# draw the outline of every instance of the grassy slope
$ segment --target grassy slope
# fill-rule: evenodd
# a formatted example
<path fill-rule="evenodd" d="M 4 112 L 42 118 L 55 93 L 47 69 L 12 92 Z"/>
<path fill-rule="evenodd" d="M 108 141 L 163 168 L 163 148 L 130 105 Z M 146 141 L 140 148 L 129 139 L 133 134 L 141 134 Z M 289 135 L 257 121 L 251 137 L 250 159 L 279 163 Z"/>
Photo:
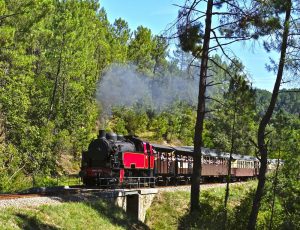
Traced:
<path fill-rule="evenodd" d="M 8 208 L 0 211 L 0 229 L 51 229 L 49 230 L 60 229 L 103 229 L 107 230 L 112 229 L 148 229 L 143 223 L 135 221 L 127 217 L 124 211 L 117 207 L 108 204 L 102 201 L 99 201 L 94 203 L 65 203 L 61 205 L 46 205 L 38 207 L 17 209 L 18 208 Z"/>
<path fill-rule="evenodd" d="M 223 210 L 224 188 L 213 188 L 201 191 L 201 197 L 202 209 L 201 213 L 190 215 L 188 211 L 190 198 L 188 192 L 166 192 L 158 195 L 147 213 L 146 220 L 146 225 L 140 222 L 135 221 L 127 216 L 123 210 L 110 204 L 100 201 L 93 203 L 65 203 L 61 205 L 48 205 L 32 208 L 8 208 L 4 211 L 0 209 L 0 229 L 106 229 L 150 229 L 180 229 L 221 229 L 223 225 Z M 252 197 L 250 192 L 257 182 L 250 182 L 243 185 L 237 185 L 231 186 L 231 194 L 229 202 L 228 221 L 228 229 L 244 229 L 246 222 L 250 206 L 251 208 Z M 258 218 L 263 221 L 263 216 Z"/>
<path fill-rule="evenodd" d="M 213 189 L 209 189 L 201 192 L 202 213 L 200 218 L 200 213 L 190 215 L 188 211 L 190 196 L 188 192 L 167 193 L 163 193 L 157 196 L 153 204 L 147 213 L 146 220 L 146 224 L 152 229 L 221 229 L 223 225 L 222 219 L 223 217 L 223 207 L 225 188 L 217 188 Z M 239 205 L 241 202 L 248 201 L 248 192 L 255 186 L 255 182 L 251 182 L 246 185 L 236 185 L 231 187 L 231 194 L 229 202 L 229 218 L 234 219 L 243 211 Z M 243 229 L 244 220 L 240 219 L 237 224 L 230 220 L 229 225 L 229 229 Z M 233 210 L 233 208 L 239 206 L 237 210 Z"/>

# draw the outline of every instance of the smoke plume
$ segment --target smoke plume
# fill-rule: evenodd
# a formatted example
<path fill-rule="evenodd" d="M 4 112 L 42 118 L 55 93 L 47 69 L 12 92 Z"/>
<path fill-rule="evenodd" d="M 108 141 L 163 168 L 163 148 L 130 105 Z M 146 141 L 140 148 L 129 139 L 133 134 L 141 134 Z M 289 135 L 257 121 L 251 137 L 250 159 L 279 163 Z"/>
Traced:
<path fill-rule="evenodd" d="M 119 106 L 131 107 L 137 103 L 140 103 L 144 105 L 150 106 L 151 109 L 158 111 L 162 111 L 176 101 L 180 101 L 195 105 L 197 101 L 198 91 L 198 78 L 194 79 L 174 76 L 154 77 L 145 76 L 136 72 L 135 67 L 131 65 L 112 65 L 105 73 L 98 84 L 96 96 L 102 107 L 102 115 L 110 115 L 112 107 Z"/>

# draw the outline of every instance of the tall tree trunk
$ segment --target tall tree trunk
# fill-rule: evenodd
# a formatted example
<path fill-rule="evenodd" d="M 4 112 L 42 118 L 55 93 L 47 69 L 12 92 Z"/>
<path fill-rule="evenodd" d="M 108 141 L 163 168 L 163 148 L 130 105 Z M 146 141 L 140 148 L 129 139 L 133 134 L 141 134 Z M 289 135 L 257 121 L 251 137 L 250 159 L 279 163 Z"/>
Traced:
<path fill-rule="evenodd" d="M 208 0 L 207 3 L 205 30 L 201 60 L 200 74 L 199 91 L 198 97 L 197 118 L 195 127 L 194 144 L 194 153 L 193 170 L 191 188 L 191 211 L 200 210 L 199 200 L 200 190 L 201 168 L 201 155 L 202 157 L 201 148 L 203 145 L 202 135 L 203 131 L 203 125 L 205 113 L 205 96 L 206 84 L 207 72 L 208 56 L 210 37 L 211 28 L 212 20 L 212 14 L 213 0 Z"/>
<path fill-rule="evenodd" d="M 258 178 L 258 183 L 256 193 L 253 202 L 251 213 L 249 219 L 248 226 L 248 230 L 254 230 L 256 225 L 257 217 L 265 184 L 266 176 L 267 165 L 268 151 L 267 147 L 265 143 L 265 130 L 272 116 L 274 110 L 278 95 L 282 79 L 285 62 L 286 53 L 289 30 L 289 26 L 291 10 L 292 5 L 291 0 L 287 0 L 285 20 L 284 23 L 284 29 L 282 37 L 282 41 L 280 58 L 277 75 L 275 83 L 272 94 L 270 103 L 267 110 L 260 123 L 259 126 L 257 138 L 258 142 L 258 147 L 261 158 L 260 161 L 260 166 Z"/>
<path fill-rule="evenodd" d="M 61 71 L 62 59 L 62 54 L 64 46 L 64 33 L 63 36 L 61 44 L 59 57 L 57 65 L 57 69 L 55 77 L 55 81 L 52 94 L 50 105 L 50 108 L 48 118 L 48 122 L 51 118 L 53 113 L 55 100 L 58 84 L 58 78 Z"/>
<path fill-rule="evenodd" d="M 280 152 L 280 147 L 279 150 L 279 154 L 277 160 L 276 169 L 274 178 L 273 183 L 273 192 L 272 197 L 271 214 L 269 226 L 269 230 L 273 229 L 272 228 L 273 217 L 274 215 L 275 199 L 276 193 L 278 181 L 278 172 L 279 168 Z"/>
<path fill-rule="evenodd" d="M 229 186 L 231 178 L 231 171 L 232 159 L 232 155 L 234 151 L 235 143 L 235 137 L 234 132 L 235 134 L 236 115 L 236 110 L 237 104 L 236 97 L 235 99 L 234 110 L 232 127 L 231 132 L 231 145 L 229 159 L 228 164 L 228 168 L 226 182 L 226 187 L 224 203 L 224 229 L 226 229 L 227 221 L 227 206 L 229 195 L 229 190 L 230 190 Z"/>

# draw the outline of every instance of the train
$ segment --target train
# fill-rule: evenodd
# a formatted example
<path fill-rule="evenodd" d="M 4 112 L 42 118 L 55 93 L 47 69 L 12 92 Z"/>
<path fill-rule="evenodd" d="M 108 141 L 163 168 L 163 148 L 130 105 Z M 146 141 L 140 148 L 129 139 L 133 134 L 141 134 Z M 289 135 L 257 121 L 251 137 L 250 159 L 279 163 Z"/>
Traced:
<path fill-rule="evenodd" d="M 133 135 L 125 136 L 115 134 L 111 132 L 107 133 L 103 130 L 100 130 L 97 138 L 91 141 L 87 151 L 82 151 L 82 156 L 81 169 L 79 174 L 84 185 L 89 186 L 107 187 L 108 186 L 136 187 L 145 186 L 153 187 L 159 185 L 170 185 L 189 184 L 191 181 L 193 166 L 193 146 L 178 146 L 176 147 L 151 143 L 145 141 Z M 216 181 L 225 182 L 228 174 L 229 160 L 230 154 L 220 151 L 206 148 L 202 148 L 202 158 L 201 181 L 205 182 L 212 181 Z M 237 181 L 257 178 L 259 170 L 259 162 L 256 157 L 236 154 L 231 154 L 231 164 L 230 177 L 232 181 Z"/>

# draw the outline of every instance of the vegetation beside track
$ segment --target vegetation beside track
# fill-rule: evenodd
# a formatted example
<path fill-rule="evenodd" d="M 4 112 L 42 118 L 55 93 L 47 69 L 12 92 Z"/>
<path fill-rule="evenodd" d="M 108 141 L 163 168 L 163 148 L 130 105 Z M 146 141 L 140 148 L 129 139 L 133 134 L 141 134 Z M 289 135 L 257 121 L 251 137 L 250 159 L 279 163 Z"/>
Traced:
<path fill-rule="evenodd" d="M 224 203 L 225 187 L 218 187 L 201 191 L 201 212 L 190 214 L 189 212 L 190 200 L 190 192 L 178 192 L 174 193 L 170 192 L 165 192 L 158 195 L 146 215 L 146 224 L 152 229 L 223 229 L 224 225 Z M 256 186 L 256 180 L 239 185 L 231 186 L 228 207 L 228 216 L 227 229 L 241 230 L 246 228 L 254 193 Z M 273 218 L 272 225 L 272 229 L 298 229 L 297 226 L 296 216 L 291 215 L 289 220 L 280 200 L 276 200 L 275 205 L 275 211 L 276 217 Z M 270 203 L 271 192 L 267 192 L 263 199 L 261 208 L 258 216 L 257 229 L 268 229 L 270 223 L 271 207 L 271 201 Z M 268 182 L 267 186 L 269 191 L 271 184 Z"/>
<path fill-rule="evenodd" d="M 23 208 L 8 208 L 3 212 L 0 213 L 0 229 L 14 229 L 12 230 L 21 229 L 48 229 L 52 230 L 57 229 L 103 229 L 107 230 L 112 229 L 147 229 L 147 226 L 140 222 L 134 220 L 127 216 L 125 212 L 120 208 L 111 205 L 103 201 L 99 201 L 91 203 L 84 202 L 78 203 L 66 203 L 59 205 L 45 205 L 37 207 Z"/>
<path fill-rule="evenodd" d="M 223 229 L 223 211 L 225 187 L 214 187 L 201 190 L 201 200 L 202 208 L 201 213 L 189 214 L 189 203 L 190 199 L 189 192 L 178 191 L 174 192 L 163 192 L 158 194 L 149 210 L 147 212 L 145 224 L 134 220 L 126 215 L 122 209 L 102 201 L 92 202 L 75 202 L 64 203 L 60 205 L 44 205 L 37 207 L 20 208 L 15 207 L 2 209 L 0 213 L 0 229 L 109 229 Z M 231 185 L 230 196 L 228 206 L 228 218 L 227 229 L 245 229 L 250 211 L 253 196 L 256 185 L 256 181 L 252 181 L 245 183 Z M 287 212 L 285 208 L 294 209 L 298 207 L 297 198 L 296 194 L 290 191 L 286 190 L 287 186 L 284 184 L 277 185 L 280 193 L 275 202 L 275 214 L 272 223 L 272 229 L 299 229 L 299 211 Z M 258 217 L 257 229 L 267 229 L 270 223 L 272 188 L 269 177 L 266 191 Z M 294 186 L 295 192 L 300 187 Z"/>
<path fill-rule="evenodd" d="M 20 192 L 25 191 L 32 188 L 43 187 L 64 186 L 68 186 L 81 185 L 82 183 L 78 175 L 65 175 L 61 176 L 52 177 L 48 176 L 36 176 L 34 179 L 30 177 L 21 177 L 17 178 L 17 181 L 14 187 L 12 184 L 8 185 L 5 189 L 0 190 L 0 194 L 3 193 L 16 193 Z"/>

